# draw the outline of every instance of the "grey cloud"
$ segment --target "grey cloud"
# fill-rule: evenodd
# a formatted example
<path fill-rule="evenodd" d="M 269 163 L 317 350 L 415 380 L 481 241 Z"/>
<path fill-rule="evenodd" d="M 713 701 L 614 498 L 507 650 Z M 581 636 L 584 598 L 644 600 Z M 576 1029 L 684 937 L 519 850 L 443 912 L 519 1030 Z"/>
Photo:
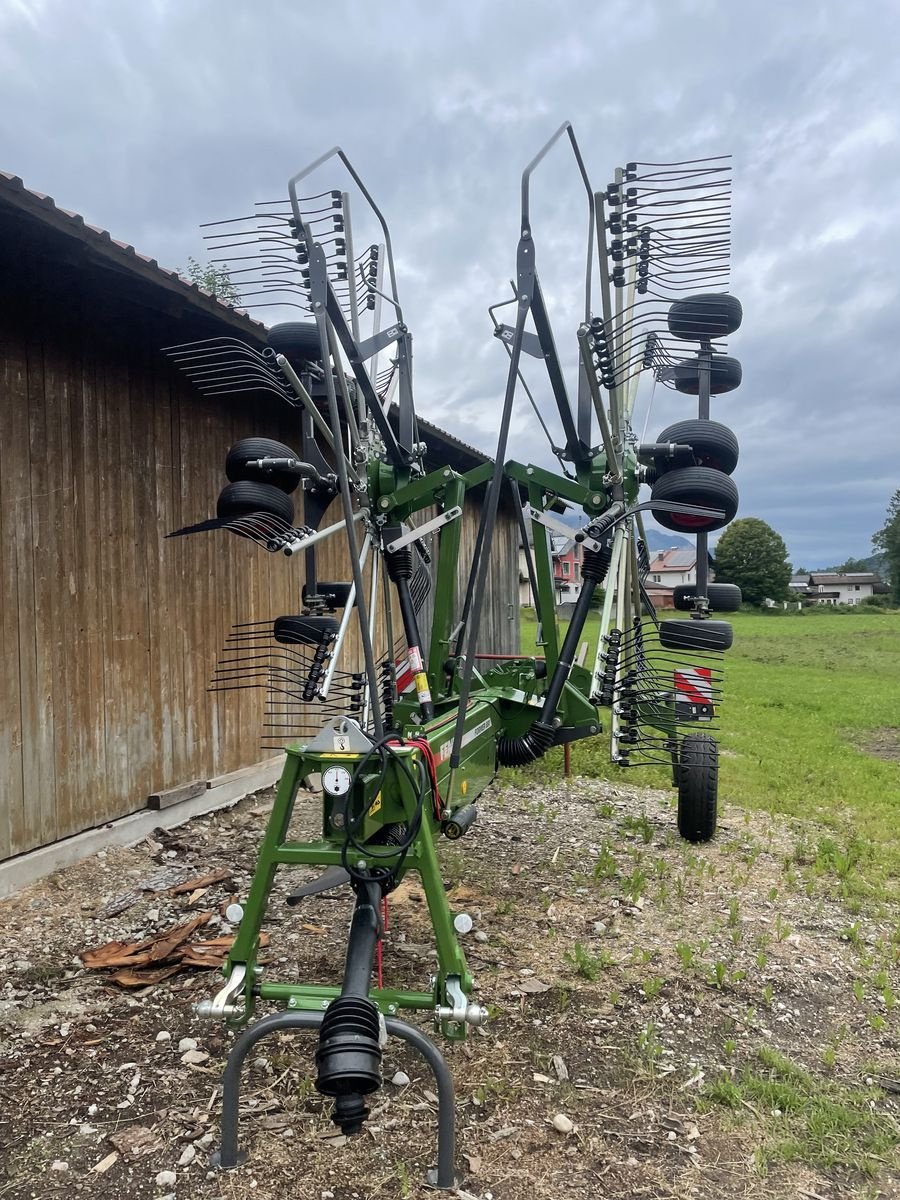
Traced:
<path fill-rule="evenodd" d="M 563 118 L 572 117 L 597 187 L 617 163 L 733 152 L 735 161 L 733 289 L 744 303 L 746 321 L 730 347 L 744 362 L 745 384 L 714 403 L 713 416 L 734 426 L 743 446 L 737 476 L 744 515 L 761 515 L 784 534 L 794 559 L 811 565 L 865 552 L 898 480 L 900 432 L 891 352 L 897 328 L 896 262 L 900 245 L 900 154 L 894 97 L 900 16 L 891 0 L 869 0 L 864 18 L 851 6 L 802 0 L 728 4 L 707 0 L 639 0 L 580 8 L 576 24 L 567 5 L 531 2 L 513 6 L 326 3 L 155 0 L 130 6 L 108 0 L 10 0 L 0 10 L 0 110 L 4 115 L 2 167 L 171 266 L 202 253 L 199 222 L 249 211 L 254 200 L 278 197 L 293 170 L 336 142 L 346 147 L 390 219 L 399 260 L 405 315 L 414 332 L 418 403 L 422 414 L 489 450 L 505 379 L 506 355 L 492 340 L 485 308 L 506 294 L 515 259 L 518 177 L 523 165 Z M 581 273 L 583 212 L 570 164 L 559 154 L 537 185 L 535 219 L 539 264 L 555 308 L 557 338 L 572 369 Z M 547 460 L 522 396 L 511 451 Z M 658 387 L 649 434 L 690 411 L 682 399 Z M 536 388 L 553 430 L 558 429 L 546 384 Z"/>

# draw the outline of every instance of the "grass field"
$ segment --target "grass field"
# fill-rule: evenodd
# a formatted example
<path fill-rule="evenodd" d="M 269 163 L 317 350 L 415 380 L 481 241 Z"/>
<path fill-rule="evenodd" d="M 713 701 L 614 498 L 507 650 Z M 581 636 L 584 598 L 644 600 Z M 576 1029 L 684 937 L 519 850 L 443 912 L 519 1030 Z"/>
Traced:
<path fill-rule="evenodd" d="M 735 627 L 734 647 L 725 655 L 725 701 L 721 710 L 720 801 L 817 821 L 835 833 L 797 849 L 798 860 L 838 874 L 846 891 L 894 891 L 900 875 L 900 614 L 761 615 L 738 613 L 731 616 Z M 573 771 L 588 775 L 621 779 L 623 772 L 609 764 L 605 737 L 574 744 Z M 630 782 L 666 787 L 668 774 L 660 768 L 641 768 L 626 773 Z M 523 613 L 522 651 L 533 652 L 536 624 Z M 599 618 L 594 615 L 585 636 L 594 654 Z M 559 753 L 548 766 L 558 770 Z"/>

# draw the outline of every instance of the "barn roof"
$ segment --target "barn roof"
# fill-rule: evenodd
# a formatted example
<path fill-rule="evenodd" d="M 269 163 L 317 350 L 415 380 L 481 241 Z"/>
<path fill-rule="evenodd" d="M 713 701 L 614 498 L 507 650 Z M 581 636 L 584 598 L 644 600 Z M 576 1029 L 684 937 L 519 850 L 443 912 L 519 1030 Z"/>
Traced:
<path fill-rule="evenodd" d="M 161 303 L 175 295 L 199 314 L 225 324 L 231 333 L 239 333 L 256 345 L 263 343 L 266 336 L 266 325 L 172 270 L 160 265 L 157 260 L 139 252 L 131 245 L 115 238 L 106 230 L 88 223 L 82 215 L 58 206 L 52 197 L 26 187 L 22 179 L 11 173 L 0 171 L 0 235 L 3 231 L 4 219 L 14 218 L 19 227 L 23 222 L 37 230 L 42 230 L 58 244 L 63 237 L 74 251 L 79 265 L 85 268 L 107 267 L 114 270 L 158 292 Z M 462 472 L 494 460 L 487 455 L 427 421 L 418 418 L 418 423 L 426 442 L 441 444 L 442 457 Z"/>
<path fill-rule="evenodd" d="M 127 272 L 157 289 L 161 298 L 175 294 L 199 312 L 216 318 L 257 341 L 264 335 L 265 327 L 242 311 L 219 299 L 211 293 L 179 275 L 177 271 L 163 267 L 154 259 L 140 253 L 131 245 L 113 238 L 108 231 L 90 224 L 79 214 L 59 207 L 50 196 L 27 188 L 20 177 L 0 170 L 0 214 L 13 214 L 37 228 L 42 227 L 64 237 L 72 248 L 83 257 L 85 265 L 100 265 Z"/>

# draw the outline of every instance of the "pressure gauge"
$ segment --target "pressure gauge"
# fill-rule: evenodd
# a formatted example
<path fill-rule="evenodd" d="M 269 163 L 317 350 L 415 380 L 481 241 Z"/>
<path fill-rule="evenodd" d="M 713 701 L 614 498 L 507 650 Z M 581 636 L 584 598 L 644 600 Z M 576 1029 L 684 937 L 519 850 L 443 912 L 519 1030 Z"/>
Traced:
<path fill-rule="evenodd" d="M 323 790 L 330 795 L 337 797 L 344 796 L 349 792 L 351 784 L 351 774 L 345 767 L 333 765 L 326 768 L 322 775 Z"/>

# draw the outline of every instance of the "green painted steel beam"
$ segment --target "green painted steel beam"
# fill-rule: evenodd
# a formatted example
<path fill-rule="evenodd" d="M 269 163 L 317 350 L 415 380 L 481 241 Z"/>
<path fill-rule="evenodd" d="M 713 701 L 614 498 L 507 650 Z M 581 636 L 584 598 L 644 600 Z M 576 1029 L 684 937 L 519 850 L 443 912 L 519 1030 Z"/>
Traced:
<path fill-rule="evenodd" d="M 277 1003 L 293 1010 L 315 1011 L 325 1009 L 331 1001 L 341 994 L 341 988 L 334 986 L 306 984 L 262 983 L 257 987 L 257 994 L 260 999 Z M 399 1009 L 422 1010 L 432 1010 L 436 1006 L 434 993 L 382 988 L 372 988 L 368 996 L 384 1015 L 394 1015 Z"/>

